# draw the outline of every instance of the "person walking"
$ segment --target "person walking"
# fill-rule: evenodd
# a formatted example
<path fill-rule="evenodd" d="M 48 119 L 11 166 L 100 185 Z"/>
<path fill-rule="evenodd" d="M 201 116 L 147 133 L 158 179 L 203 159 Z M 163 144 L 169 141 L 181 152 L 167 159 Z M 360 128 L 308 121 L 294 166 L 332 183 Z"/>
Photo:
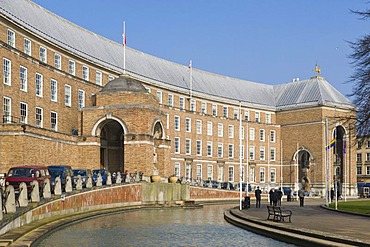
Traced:
<path fill-rule="evenodd" d="M 282 196 L 283 198 L 283 193 L 281 189 L 282 188 L 279 188 L 278 193 L 278 201 L 277 202 L 278 206 L 281 206 Z"/>
<path fill-rule="evenodd" d="M 273 205 L 275 207 L 277 206 L 279 197 L 279 194 L 277 189 L 274 189 L 272 197 Z"/>
<path fill-rule="evenodd" d="M 259 187 L 258 185 L 257 188 L 255 191 L 256 204 L 256 208 L 260 208 L 261 204 L 261 196 L 262 192 Z"/>
<path fill-rule="evenodd" d="M 298 192 L 298 194 L 300 202 L 300 207 L 304 207 L 304 200 L 305 192 L 302 187 Z"/>

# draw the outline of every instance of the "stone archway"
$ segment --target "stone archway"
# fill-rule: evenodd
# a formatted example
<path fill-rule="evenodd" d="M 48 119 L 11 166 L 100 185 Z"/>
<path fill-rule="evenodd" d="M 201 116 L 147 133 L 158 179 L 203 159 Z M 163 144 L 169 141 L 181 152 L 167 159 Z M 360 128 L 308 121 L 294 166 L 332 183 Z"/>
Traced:
<path fill-rule="evenodd" d="M 333 175 L 334 187 L 337 187 L 339 194 L 342 194 L 342 185 L 344 181 L 344 171 L 343 173 L 344 165 L 344 155 L 346 151 L 345 135 L 346 133 L 344 127 L 340 125 L 334 129 L 333 134 L 333 139 L 335 139 L 335 145 L 333 151 L 332 149 L 334 159 L 333 166 Z"/>
<path fill-rule="evenodd" d="M 124 172 L 124 130 L 119 122 L 109 119 L 102 122 L 100 126 L 100 162 L 101 168 L 105 168 L 111 172 L 117 171 Z"/>
<path fill-rule="evenodd" d="M 298 156 L 299 175 L 298 173 L 299 184 L 300 182 L 303 189 L 304 188 L 306 190 L 310 190 L 310 184 L 311 182 L 309 177 L 310 163 L 311 156 L 309 152 L 307 150 L 303 149 L 299 151 Z"/>

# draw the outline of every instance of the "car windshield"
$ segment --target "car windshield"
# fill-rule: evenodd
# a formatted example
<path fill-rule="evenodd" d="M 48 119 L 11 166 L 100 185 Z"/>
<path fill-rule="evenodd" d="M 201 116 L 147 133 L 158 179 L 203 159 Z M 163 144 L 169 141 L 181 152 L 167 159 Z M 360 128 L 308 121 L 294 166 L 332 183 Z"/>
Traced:
<path fill-rule="evenodd" d="M 83 176 L 87 176 L 87 171 L 85 170 L 75 170 L 73 171 L 74 175 L 74 176 L 78 176 L 79 175 Z"/>
<path fill-rule="evenodd" d="M 63 172 L 63 170 L 61 169 L 50 169 L 49 167 L 50 175 L 53 177 L 62 176 Z"/>
<path fill-rule="evenodd" d="M 93 174 L 96 175 L 98 175 L 99 171 L 100 172 L 102 176 L 105 172 L 105 170 L 101 169 L 96 169 L 98 170 L 93 170 Z"/>
<path fill-rule="evenodd" d="M 34 176 L 34 172 L 35 170 L 31 168 L 13 168 L 11 169 L 10 169 L 7 176 L 10 177 L 32 177 Z"/>

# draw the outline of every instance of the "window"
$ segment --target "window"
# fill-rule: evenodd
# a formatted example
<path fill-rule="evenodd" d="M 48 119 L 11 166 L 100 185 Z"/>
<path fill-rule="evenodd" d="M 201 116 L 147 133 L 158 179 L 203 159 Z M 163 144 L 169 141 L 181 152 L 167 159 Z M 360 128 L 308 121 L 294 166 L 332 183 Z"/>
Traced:
<path fill-rule="evenodd" d="M 242 126 L 240 126 L 240 132 L 241 138 L 243 141 L 245 137 L 244 134 L 244 127 Z"/>
<path fill-rule="evenodd" d="M 174 126 L 176 131 L 180 131 L 180 117 L 178 116 L 174 116 Z"/>
<path fill-rule="evenodd" d="M 186 181 L 190 180 L 191 170 L 191 164 L 186 163 L 185 170 L 185 177 Z"/>
<path fill-rule="evenodd" d="M 20 104 L 20 122 L 23 123 L 27 123 L 28 121 L 28 105 L 26 103 L 22 102 Z"/>
<path fill-rule="evenodd" d="M 186 109 L 185 108 L 184 101 L 184 97 L 180 97 L 179 100 L 179 108 L 182 110 Z"/>
<path fill-rule="evenodd" d="M 197 164 L 196 169 L 196 175 L 198 180 L 201 180 L 202 178 L 202 165 L 201 164 Z"/>
<path fill-rule="evenodd" d="M 27 92 L 27 88 L 28 86 L 27 81 L 28 77 L 27 68 L 26 68 L 22 66 L 20 66 L 20 90 L 26 92 Z"/>
<path fill-rule="evenodd" d="M 255 169 L 253 166 L 250 170 L 249 178 L 250 176 L 250 182 L 255 182 Z"/>
<path fill-rule="evenodd" d="M 31 56 L 32 52 L 31 47 L 31 41 L 28 39 L 24 38 L 24 53 L 30 56 Z"/>
<path fill-rule="evenodd" d="M 88 67 L 84 65 L 83 67 L 82 65 L 82 79 L 87 80 L 85 81 L 89 81 L 89 67 Z"/>
<path fill-rule="evenodd" d="M 362 154 L 361 153 L 357 153 L 357 162 L 361 163 L 362 161 Z"/>
<path fill-rule="evenodd" d="M 362 143 L 363 142 L 359 141 L 357 143 L 357 148 L 360 149 L 361 149 L 362 145 Z"/>
<path fill-rule="evenodd" d="M 228 181 L 230 182 L 234 182 L 234 168 L 233 166 L 229 166 L 228 169 Z"/>
<path fill-rule="evenodd" d="M 217 105 L 213 104 L 212 107 L 212 114 L 213 116 L 217 116 Z"/>
<path fill-rule="evenodd" d="M 272 183 L 276 183 L 276 169 L 275 168 L 271 168 L 270 175 L 270 182 Z"/>
<path fill-rule="evenodd" d="M 75 75 L 75 62 L 73 60 L 69 60 L 69 74 L 74 75 Z"/>
<path fill-rule="evenodd" d="M 3 97 L 3 122 L 6 123 L 10 123 L 11 121 L 11 98 L 5 97 Z"/>
<path fill-rule="evenodd" d="M 245 110 L 247 111 L 244 111 L 244 119 L 245 121 L 249 121 L 249 111 Z"/>
<path fill-rule="evenodd" d="M 202 102 L 201 107 L 201 112 L 204 114 L 208 113 L 207 112 L 207 103 L 206 102 Z"/>
<path fill-rule="evenodd" d="M 37 127 L 41 127 L 42 129 L 43 125 L 43 109 L 39 107 L 36 107 L 35 110 L 35 122 Z"/>
<path fill-rule="evenodd" d="M 100 71 L 96 71 L 96 84 L 100 85 L 101 87 L 102 83 L 102 73 Z"/>
<path fill-rule="evenodd" d="M 190 102 L 190 111 L 196 111 L 196 102 L 193 98 Z"/>
<path fill-rule="evenodd" d="M 267 124 L 271 124 L 271 113 L 266 113 L 266 122 Z"/>
<path fill-rule="evenodd" d="M 260 182 L 263 183 L 265 182 L 265 168 L 261 167 L 260 170 Z"/>
<path fill-rule="evenodd" d="M 41 97 L 43 96 L 43 75 L 38 73 L 36 73 L 36 83 L 35 81 L 36 87 L 36 96 Z"/>
<path fill-rule="evenodd" d="M 361 166 L 357 166 L 357 175 L 362 175 L 362 167 Z"/>
<path fill-rule="evenodd" d="M 249 149 L 249 154 L 250 160 L 254 160 L 255 158 L 255 147 L 254 146 L 250 146 Z"/>
<path fill-rule="evenodd" d="M 234 108 L 234 113 L 233 116 L 234 114 L 234 119 L 239 119 L 239 109 Z"/>
<path fill-rule="evenodd" d="M 78 91 L 78 105 L 79 109 L 81 109 L 85 107 L 85 91 L 80 89 Z"/>
<path fill-rule="evenodd" d="M 65 85 L 65 105 L 71 107 L 71 86 L 69 85 Z"/>
<path fill-rule="evenodd" d="M 157 91 L 156 95 L 157 93 L 157 99 L 158 99 L 160 104 L 162 104 L 162 92 L 161 91 Z"/>
<path fill-rule="evenodd" d="M 262 129 L 260 131 L 260 141 L 265 141 L 265 131 L 266 130 Z"/>
<path fill-rule="evenodd" d="M 213 133 L 212 126 L 213 126 L 211 121 L 208 121 L 207 124 L 207 135 L 212 136 L 212 131 Z"/>
<path fill-rule="evenodd" d="M 3 83 L 10 86 L 11 84 L 11 61 L 5 58 L 3 58 Z"/>
<path fill-rule="evenodd" d="M 217 154 L 218 152 L 218 157 L 221 158 L 223 157 L 223 143 L 218 143 Z"/>
<path fill-rule="evenodd" d="M 51 101 L 56 102 L 57 102 L 57 81 L 53 79 L 51 79 L 50 82 L 50 93 Z"/>
<path fill-rule="evenodd" d="M 15 48 L 15 32 L 9 29 L 8 28 L 8 33 L 7 31 L 8 37 L 8 45 L 14 48 Z"/>
<path fill-rule="evenodd" d="M 212 157 L 212 142 L 211 141 L 207 141 L 207 155 L 208 157 Z"/>
<path fill-rule="evenodd" d="M 240 158 L 243 159 L 244 159 L 244 145 L 240 145 L 240 151 L 239 149 L 240 153 Z"/>
<path fill-rule="evenodd" d="M 115 79 L 115 77 L 111 75 L 108 76 L 108 81 L 111 81 Z"/>
<path fill-rule="evenodd" d="M 180 138 L 179 137 L 175 137 L 174 139 L 174 143 L 175 153 L 179 154 L 180 152 Z"/>
<path fill-rule="evenodd" d="M 228 147 L 228 158 L 233 158 L 234 156 L 234 145 L 233 144 L 229 144 Z"/>
<path fill-rule="evenodd" d="M 178 177 L 180 177 L 180 163 L 176 162 L 174 165 L 174 175 Z"/>
<path fill-rule="evenodd" d="M 189 154 L 190 156 L 191 152 L 191 139 L 188 139 L 188 137 L 185 141 L 185 148 L 186 154 Z"/>
<path fill-rule="evenodd" d="M 55 54 L 54 57 L 54 64 L 55 68 L 59 69 L 60 71 L 61 69 L 61 55 L 57 54 Z"/>
<path fill-rule="evenodd" d="M 260 147 L 260 160 L 265 160 L 265 148 L 264 147 Z"/>
<path fill-rule="evenodd" d="M 196 130 L 197 134 L 202 134 L 202 121 L 200 120 L 196 120 Z"/>
<path fill-rule="evenodd" d="M 366 161 L 370 161 L 370 153 L 366 153 Z"/>
<path fill-rule="evenodd" d="M 146 92 L 150 93 L 151 91 L 151 89 L 147 87 L 145 87 Z"/>
<path fill-rule="evenodd" d="M 207 179 L 212 180 L 213 180 L 213 166 L 212 165 L 208 165 L 207 168 Z"/>
<path fill-rule="evenodd" d="M 222 123 L 218 123 L 218 137 L 223 137 L 223 124 Z"/>
<path fill-rule="evenodd" d="M 196 155 L 201 156 L 202 154 L 202 141 L 201 140 L 197 140 L 196 143 Z"/>
<path fill-rule="evenodd" d="M 50 125 L 52 130 L 57 131 L 57 113 L 52 111 L 51 110 L 50 121 Z"/>
<path fill-rule="evenodd" d="M 190 118 L 186 118 L 185 121 L 185 128 L 186 132 L 191 132 L 191 119 Z"/>
<path fill-rule="evenodd" d="M 223 177 L 224 171 L 224 167 L 223 166 L 219 166 L 218 169 L 218 181 L 223 181 L 224 180 Z"/>
<path fill-rule="evenodd" d="M 370 166 L 366 166 L 366 175 L 370 175 Z"/>
<path fill-rule="evenodd" d="M 46 63 L 47 63 L 47 52 L 46 48 L 40 46 L 39 50 L 40 60 L 41 62 Z"/>
<path fill-rule="evenodd" d="M 228 128 L 228 137 L 230 138 L 234 138 L 234 126 L 233 125 L 229 125 Z"/>
<path fill-rule="evenodd" d="M 172 94 L 168 94 L 168 105 L 172 107 L 173 105 L 173 95 Z"/>
<path fill-rule="evenodd" d="M 275 130 L 271 130 L 270 133 L 270 140 L 271 142 L 275 142 L 276 140 L 276 131 Z"/>
<path fill-rule="evenodd" d="M 259 112 L 255 112 L 255 120 L 256 122 L 260 122 L 260 113 Z"/>
<path fill-rule="evenodd" d="M 370 148 L 370 141 L 367 141 L 367 148 Z"/>
<path fill-rule="evenodd" d="M 250 140 L 255 140 L 255 129 L 254 128 L 250 128 L 250 134 L 249 132 L 250 138 Z"/>
<path fill-rule="evenodd" d="M 228 107 L 227 106 L 223 106 L 223 117 L 227 118 L 228 116 Z"/>
<path fill-rule="evenodd" d="M 270 159 L 271 161 L 275 161 L 276 159 L 276 149 L 272 147 L 271 149 L 270 147 Z"/>

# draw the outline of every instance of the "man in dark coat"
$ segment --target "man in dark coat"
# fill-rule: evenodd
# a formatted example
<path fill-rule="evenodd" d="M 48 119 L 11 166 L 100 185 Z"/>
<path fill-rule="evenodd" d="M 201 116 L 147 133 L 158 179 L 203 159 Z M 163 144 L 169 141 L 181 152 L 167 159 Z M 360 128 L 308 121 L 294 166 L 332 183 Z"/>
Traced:
<path fill-rule="evenodd" d="M 259 188 L 259 185 L 255 191 L 256 204 L 256 208 L 260 208 L 261 202 L 261 196 L 262 192 Z"/>
<path fill-rule="evenodd" d="M 269 194 L 270 206 L 272 206 L 273 200 L 273 191 L 274 193 L 273 189 L 270 189 Z"/>

